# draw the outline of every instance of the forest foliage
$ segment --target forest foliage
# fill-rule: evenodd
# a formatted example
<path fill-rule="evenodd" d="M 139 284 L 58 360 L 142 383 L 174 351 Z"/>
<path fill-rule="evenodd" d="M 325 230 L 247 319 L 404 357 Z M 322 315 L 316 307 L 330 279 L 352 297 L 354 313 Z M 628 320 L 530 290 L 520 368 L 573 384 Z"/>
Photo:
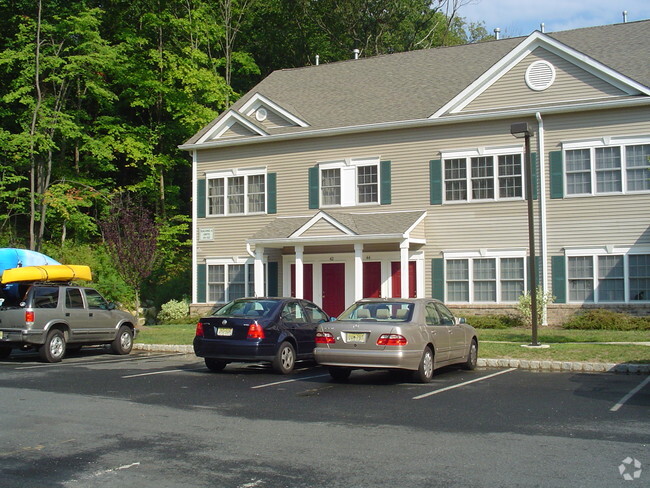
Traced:
<path fill-rule="evenodd" d="M 0 247 L 28 248 L 44 252 L 61 261 L 92 265 L 97 286 L 111 299 L 133 304 L 138 293 L 158 305 L 172 298 L 181 299 L 190 294 L 190 216 L 191 176 L 189 156 L 177 147 L 273 70 L 314 64 L 317 54 L 322 64 L 350 58 L 355 47 L 362 57 L 490 39 L 482 24 L 467 24 L 462 17 L 462 0 L 0 0 Z M 136 201 L 150 212 L 157 225 L 149 237 L 155 241 L 156 261 L 139 286 L 117 273 L 104 232 L 115 215 L 125 209 L 116 202 Z"/>

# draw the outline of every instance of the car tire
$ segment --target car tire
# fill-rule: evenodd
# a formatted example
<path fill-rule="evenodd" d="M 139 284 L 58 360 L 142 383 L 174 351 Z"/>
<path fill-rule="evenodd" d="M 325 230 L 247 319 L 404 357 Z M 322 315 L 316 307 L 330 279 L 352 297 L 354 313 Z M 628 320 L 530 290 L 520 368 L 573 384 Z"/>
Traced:
<path fill-rule="evenodd" d="M 48 333 L 44 344 L 39 349 L 40 358 L 45 362 L 52 363 L 60 362 L 65 355 L 66 347 L 65 337 L 62 331 L 55 329 Z"/>
<path fill-rule="evenodd" d="M 275 372 L 282 374 L 288 374 L 292 372 L 295 366 L 296 356 L 295 350 L 291 343 L 284 341 L 281 344 L 272 362 L 272 366 Z"/>
<path fill-rule="evenodd" d="M 431 348 L 427 346 L 424 350 L 422 356 L 418 370 L 415 373 L 415 377 L 418 382 L 423 383 L 428 383 L 432 381 L 433 374 L 434 368 L 434 357 L 433 352 Z"/>
<path fill-rule="evenodd" d="M 213 358 L 204 358 L 205 364 L 207 368 L 211 371 L 215 372 L 219 372 L 223 370 L 228 363 L 227 362 L 227 361 L 215 359 Z"/>
<path fill-rule="evenodd" d="M 121 355 L 125 355 L 130 353 L 133 347 L 133 332 L 131 328 L 125 325 L 124 325 L 119 328 L 118 333 L 116 337 L 111 344 L 111 350 L 114 354 Z"/>
<path fill-rule="evenodd" d="M 329 373 L 332 378 L 337 381 L 345 381 L 350 377 L 351 373 L 351 368 L 341 367 L 329 367 Z"/>
<path fill-rule="evenodd" d="M 463 365 L 463 369 L 469 370 L 473 370 L 477 367 L 478 349 L 478 345 L 476 339 L 472 339 L 468 352 L 467 361 Z"/>
<path fill-rule="evenodd" d="M 0 347 L 0 359 L 5 359 L 9 357 L 11 353 L 12 349 L 12 347 L 11 346 L 3 345 L 1 346 Z"/>

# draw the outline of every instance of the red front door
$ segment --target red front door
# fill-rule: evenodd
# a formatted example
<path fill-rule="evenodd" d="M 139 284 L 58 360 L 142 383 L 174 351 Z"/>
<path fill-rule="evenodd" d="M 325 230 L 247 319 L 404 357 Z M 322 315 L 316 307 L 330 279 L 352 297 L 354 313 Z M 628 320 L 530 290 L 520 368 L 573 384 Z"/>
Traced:
<path fill-rule="evenodd" d="M 363 262 L 363 298 L 379 298 L 381 293 L 381 262 Z"/>
<path fill-rule="evenodd" d="M 392 298 L 397 298 L 401 297 L 401 266 L 400 262 L 391 262 Z M 408 265 L 409 277 L 409 298 L 416 298 L 416 263 L 413 261 L 409 261 Z"/>
<path fill-rule="evenodd" d="M 305 300 L 313 301 L 313 264 L 303 264 L 303 294 L 302 298 L 307 299 Z M 296 294 L 295 277 L 296 276 L 295 269 L 295 264 L 291 264 L 291 296 L 296 298 Z"/>
<path fill-rule="evenodd" d="M 326 313 L 332 316 L 338 316 L 345 308 L 345 263 L 324 263 L 322 266 L 322 307 Z"/>

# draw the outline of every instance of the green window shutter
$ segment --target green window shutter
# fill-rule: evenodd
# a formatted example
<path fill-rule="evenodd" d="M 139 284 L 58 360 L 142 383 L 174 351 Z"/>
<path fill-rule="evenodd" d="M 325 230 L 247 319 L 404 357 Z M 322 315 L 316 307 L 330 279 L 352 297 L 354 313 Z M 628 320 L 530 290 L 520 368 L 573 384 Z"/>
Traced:
<path fill-rule="evenodd" d="M 267 214 L 277 214 L 277 173 L 267 173 Z"/>
<path fill-rule="evenodd" d="M 268 262 L 267 266 L 268 278 L 268 288 L 267 292 L 269 297 L 275 297 L 279 296 L 278 289 L 278 283 L 279 279 L 278 274 L 278 262 Z"/>
<path fill-rule="evenodd" d="M 308 176 L 309 192 L 309 209 L 319 209 L 319 168 L 316 166 L 309 168 Z"/>
<path fill-rule="evenodd" d="M 197 190 L 196 213 L 196 218 L 206 218 L 206 179 L 201 179 L 197 181 Z"/>
<path fill-rule="evenodd" d="M 566 290 L 566 261 L 564 256 L 551 256 L 552 274 L 552 292 L 555 297 L 555 303 L 567 303 Z"/>
<path fill-rule="evenodd" d="M 442 190 L 443 186 L 442 175 L 442 161 L 438 159 L 439 160 L 431 160 L 429 164 L 430 168 L 430 205 L 442 205 Z"/>
<path fill-rule="evenodd" d="M 444 277 L 444 258 L 433 258 L 432 261 L 432 297 L 440 300 L 444 302 L 444 286 L 445 282 Z"/>
<path fill-rule="evenodd" d="M 531 153 L 531 163 L 532 179 L 533 197 L 534 201 L 538 199 L 538 182 L 537 159 L 537 153 Z"/>
<path fill-rule="evenodd" d="M 380 161 L 380 190 L 381 198 L 380 205 L 391 205 L 391 161 Z"/>
<path fill-rule="evenodd" d="M 560 199 L 564 197 L 564 181 L 563 158 L 562 151 L 549 151 L 550 177 L 550 197 L 553 199 Z"/>
<path fill-rule="evenodd" d="M 206 294 L 207 277 L 206 276 L 206 264 L 197 264 L 197 303 L 207 303 Z"/>

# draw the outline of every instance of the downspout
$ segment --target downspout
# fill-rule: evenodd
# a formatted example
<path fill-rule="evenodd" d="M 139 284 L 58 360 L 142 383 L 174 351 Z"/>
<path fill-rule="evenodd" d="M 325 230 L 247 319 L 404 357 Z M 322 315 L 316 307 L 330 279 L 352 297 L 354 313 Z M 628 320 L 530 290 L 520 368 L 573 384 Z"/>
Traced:
<path fill-rule="evenodd" d="M 548 283 L 549 282 L 548 269 L 547 215 L 546 204 L 545 148 L 544 145 L 544 123 L 540 112 L 536 112 L 536 117 L 538 124 L 538 152 L 539 182 L 540 192 L 539 190 L 540 234 L 540 260 L 542 265 L 541 276 L 541 286 L 544 294 L 549 290 Z M 546 304 L 544 304 L 542 312 L 542 326 L 548 326 L 548 317 Z"/>
<path fill-rule="evenodd" d="M 192 151 L 192 207 L 191 214 L 193 215 L 192 222 L 192 236 L 191 243 L 192 265 L 192 288 L 191 286 L 192 303 L 197 303 L 197 295 L 198 291 L 197 286 L 198 275 L 197 268 L 198 264 L 197 257 L 197 240 L 198 224 L 197 219 L 198 217 L 196 212 L 197 206 L 197 151 L 196 149 Z"/>

